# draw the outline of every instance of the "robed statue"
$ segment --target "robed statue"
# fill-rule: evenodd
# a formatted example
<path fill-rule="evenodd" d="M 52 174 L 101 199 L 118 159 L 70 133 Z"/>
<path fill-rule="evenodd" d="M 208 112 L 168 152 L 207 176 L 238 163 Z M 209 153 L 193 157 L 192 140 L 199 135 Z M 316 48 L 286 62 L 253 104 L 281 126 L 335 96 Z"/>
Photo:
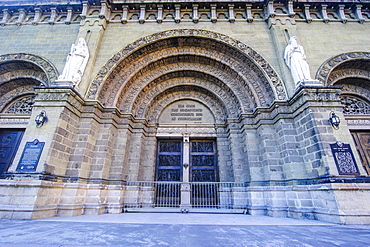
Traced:
<path fill-rule="evenodd" d="M 298 39 L 294 36 L 290 38 L 289 43 L 286 48 L 285 50 L 284 57 L 286 63 L 290 70 L 295 83 L 297 86 L 302 84 L 306 81 L 312 81 L 309 70 L 309 66 L 306 60 L 306 58 L 304 50 L 302 46 L 298 44 L 297 40 Z"/>
<path fill-rule="evenodd" d="M 84 38 L 79 38 L 77 45 L 73 44 L 72 44 L 70 52 L 67 57 L 65 66 L 62 74 L 58 77 L 58 81 L 67 81 L 71 82 L 75 85 L 76 85 L 80 82 L 88 61 L 89 57 L 89 52 Z"/>

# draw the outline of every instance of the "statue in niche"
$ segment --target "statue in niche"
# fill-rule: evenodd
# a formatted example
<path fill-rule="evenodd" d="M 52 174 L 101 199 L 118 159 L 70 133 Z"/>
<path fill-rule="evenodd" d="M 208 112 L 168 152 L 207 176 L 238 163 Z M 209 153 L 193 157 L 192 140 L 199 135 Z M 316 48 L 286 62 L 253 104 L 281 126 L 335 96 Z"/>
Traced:
<path fill-rule="evenodd" d="M 76 85 L 80 82 L 88 61 L 89 57 L 89 52 L 84 38 L 79 38 L 77 45 L 73 44 L 72 44 L 70 52 L 67 57 L 66 64 L 64 68 L 63 73 L 58 77 L 58 81 L 67 81 L 71 82 L 75 85 Z"/>
<path fill-rule="evenodd" d="M 303 84 L 305 84 L 305 81 L 313 81 L 310 75 L 309 68 L 309 66 L 306 60 L 306 58 L 303 47 L 297 43 L 297 38 L 294 36 L 290 38 L 289 43 L 286 48 L 284 54 L 284 58 L 286 63 L 290 70 L 295 83 L 297 87 Z"/>

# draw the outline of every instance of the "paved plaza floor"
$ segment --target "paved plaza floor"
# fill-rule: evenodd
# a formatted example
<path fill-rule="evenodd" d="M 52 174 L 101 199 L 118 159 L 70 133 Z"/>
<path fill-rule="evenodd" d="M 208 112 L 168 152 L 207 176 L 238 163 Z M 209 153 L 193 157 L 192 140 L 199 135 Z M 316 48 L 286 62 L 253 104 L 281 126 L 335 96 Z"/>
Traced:
<path fill-rule="evenodd" d="M 36 220 L 0 220 L 0 247 L 14 246 L 21 247 L 40 246 L 56 246 L 60 247 L 73 246 L 175 246 L 183 247 L 202 246 L 210 247 L 225 246 L 259 246 L 263 247 L 272 246 L 347 246 L 351 247 L 362 246 L 370 246 L 370 225 L 339 225 L 319 221 L 269 217 L 265 216 L 255 216 L 239 214 L 171 213 L 125 213 L 123 214 L 86 215 L 72 217 L 58 217 Z"/>

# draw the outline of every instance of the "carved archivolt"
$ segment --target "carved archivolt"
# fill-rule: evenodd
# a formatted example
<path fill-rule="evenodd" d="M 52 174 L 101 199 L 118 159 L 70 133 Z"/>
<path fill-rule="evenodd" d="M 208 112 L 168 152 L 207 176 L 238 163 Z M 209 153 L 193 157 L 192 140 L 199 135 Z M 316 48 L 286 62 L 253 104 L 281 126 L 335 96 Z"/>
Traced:
<path fill-rule="evenodd" d="M 17 71 L 13 71 L 3 74 L 0 75 L 0 85 L 4 85 L 6 83 L 10 81 L 21 79 L 31 79 L 37 81 L 39 81 L 39 85 L 40 84 L 48 85 L 45 83 L 47 80 L 46 74 L 40 71 L 28 70 L 15 70 Z M 1 68 L 1 63 L 0 66 Z"/>
<path fill-rule="evenodd" d="M 264 106 L 275 99 L 271 88 L 266 88 L 261 85 L 258 75 L 246 66 L 238 68 L 240 73 L 237 72 L 222 60 L 226 60 L 225 55 L 216 51 L 211 51 L 204 53 L 202 49 L 187 48 L 179 54 L 177 49 L 168 49 L 164 51 L 156 52 L 152 57 L 148 56 L 143 58 L 139 57 L 129 62 L 125 59 L 123 67 L 119 66 L 121 73 L 117 73 L 114 77 L 110 76 L 102 87 L 100 95 L 98 99 L 108 105 L 113 105 L 112 101 L 116 100 L 115 105 L 120 106 L 124 97 L 126 102 L 130 101 L 125 95 L 134 96 L 137 92 L 126 93 L 134 85 L 137 90 L 140 90 L 144 84 L 149 82 L 168 73 L 187 70 L 192 71 L 198 71 L 205 74 L 199 78 L 205 77 L 209 74 L 228 85 L 231 90 L 238 92 L 240 97 L 246 93 L 249 95 L 248 99 L 244 98 L 239 99 L 243 105 L 247 105 L 253 102 L 259 105 Z M 121 91 L 119 98 L 116 98 L 118 89 Z M 231 61 L 235 64 L 241 64 L 237 61 Z M 212 59 L 211 52 L 214 56 Z M 217 60 L 213 59 L 217 57 Z M 230 61 L 233 59 L 227 59 Z"/>
<path fill-rule="evenodd" d="M 228 117 L 236 118 L 241 112 L 240 105 L 237 96 L 231 92 L 230 92 L 228 87 L 220 81 L 214 80 L 211 76 L 203 78 L 197 77 L 202 75 L 204 75 L 198 72 L 189 73 L 189 74 L 182 72 L 176 72 L 166 75 L 165 79 L 160 78 L 150 83 L 139 93 L 131 107 L 132 107 L 132 112 L 136 115 L 142 117 L 148 105 L 164 91 L 168 92 L 167 90 L 174 87 L 174 85 L 185 85 L 189 87 L 190 92 L 195 93 L 202 92 L 206 95 L 212 92 L 212 98 L 216 97 L 227 105 L 227 109 L 226 110 Z"/>
<path fill-rule="evenodd" d="M 58 75 L 58 74 L 57 70 L 53 64 L 44 58 L 35 55 L 22 53 L 17 53 L 15 54 L 9 54 L 1 55 L 0 58 L 0 65 L 4 62 L 8 62 L 12 61 L 23 62 L 21 61 L 28 62 L 34 64 L 40 68 L 45 73 L 46 77 L 40 77 L 46 79 L 42 82 L 46 85 L 49 85 L 57 79 Z"/>
<path fill-rule="evenodd" d="M 262 106 L 268 106 L 274 100 L 283 100 L 287 99 L 285 87 L 276 73 L 263 57 L 246 45 L 226 35 L 203 30 L 187 29 L 171 30 L 144 37 L 129 45 L 112 57 L 100 71 L 92 83 L 86 97 L 92 99 L 98 99 L 109 105 L 114 104 L 126 110 L 128 102 L 124 102 L 126 96 L 131 95 L 137 96 L 142 89 L 150 82 L 169 73 L 184 69 L 181 67 L 160 73 L 159 70 L 165 70 L 168 64 L 174 65 L 174 59 L 179 59 L 179 55 L 183 54 L 182 58 L 189 58 L 189 54 L 197 57 L 190 64 L 185 60 L 181 64 L 189 64 L 188 70 L 202 72 L 210 62 L 217 65 L 218 70 L 213 72 L 209 69 L 207 75 L 216 75 L 217 80 L 224 82 L 237 97 L 241 105 L 251 103 Z M 248 91 L 243 97 L 249 98 L 248 102 L 242 102 L 241 90 Z M 135 93 L 125 93 L 128 88 L 135 88 Z M 229 82 L 216 74 L 225 73 L 224 77 L 229 78 Z M 241 80 L 232 80 L 232 75 L 239 76 Z M 197 51 L 191 52 L 190 46 Z M 142 84 L 136 85 L 142 81 L 141 79 L 145 79 Z M 188 42 L 191 38 L 195 42 Z M 120 95 L 109 93 L 112 91 Z"/>
<path fill-rule="evenodd" d="M 163 84 L 164 82 L 168 82 L 168 77 L 175 76 L 181 76 L 176 80 L 171 80 L 172 83 L 176 83 L 171 86 L 184 83 L 184 81 L 180 78 L 191 78 L 195 84 L 203 83 L 204 86 L 217 94 L 222 93 L 214 90 L 221 90 L 225 94 L 231 94 L 227 97 L 233 97 L 239 105 L 242 103 L 245 111 L 255 105 L 252 104 L 259 101 L 255 100 L 259 95 L 253 93 L 252 89 L 248 87 L 246 88 L 238 83 L 237 79 L 241 79 L 236 73 L 232 78 L 228 77 L 227 68 L 223 71 L 217 68 L 218 66 L 210 61 L 210 65 L 203 65 L 191 63 L 173 63 L 158 68 L 150 73 L 138 76 L 137 80 L 133 81 L 130 80 L 123 88 L 120 96 L 117 101 L 121 110 L 125 112 L 130 111 L 130 107 L 131 105 L 139 95 L 142 90 L 147 89 L 146 93 L 152 88 L 149 86 L 154 84 L 145 82 L 155 82 L 157 87 L 152 90 L 161 90 L 158 86 Z M 260 105 L 266 105 L 264 98 L 264 102 L 260 103 Z M 201 73 L 199 70 L 201 68 Z"/>
<path fill-rule="evenodd" d="M 370 60 L 370 53 L 366 52 L 356 52 L 352 53 L 345 53 L 341 54 L 329 59 L 321 65 L 316 75 L 316 79 L 317 79 L 321 81 L 326 85 L 331 85 L 337 81 L 338 81 L 338 78 L 345 76 L 343 73 L 350 73 L 352 72 L 339 71 L 335 73 L 332 73 L 338 66 L 346 62 L 348 62 L 356 60 Z"/>
<path fill-rule="evenodd" d="M 337 82 L 343 79 L 350 78 L 355 78 L 370 79 L 370 71 L 363 70 L 357 69 L 343 69 L 345 70 L 333 71 L 330 75 L 328 81 L 328 85 L 333 85 Z"/>

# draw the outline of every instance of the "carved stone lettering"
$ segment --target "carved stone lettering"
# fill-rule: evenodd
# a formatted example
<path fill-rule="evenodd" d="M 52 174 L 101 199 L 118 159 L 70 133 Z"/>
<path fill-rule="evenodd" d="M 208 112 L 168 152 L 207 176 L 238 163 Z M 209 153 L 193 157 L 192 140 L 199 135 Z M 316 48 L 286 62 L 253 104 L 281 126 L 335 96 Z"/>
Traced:
<path fill-rule="evenodd" d="M 193 124 L 200 123 L 214 123 L 214 118 L 211 112 L 203 105 L 196 101 L 182 100 L 183 101 L 178 101 L 172 104 L 165 108 L 159 118 L 159 123 L 170 123 L 174 124 L 195 123 Z"/>

